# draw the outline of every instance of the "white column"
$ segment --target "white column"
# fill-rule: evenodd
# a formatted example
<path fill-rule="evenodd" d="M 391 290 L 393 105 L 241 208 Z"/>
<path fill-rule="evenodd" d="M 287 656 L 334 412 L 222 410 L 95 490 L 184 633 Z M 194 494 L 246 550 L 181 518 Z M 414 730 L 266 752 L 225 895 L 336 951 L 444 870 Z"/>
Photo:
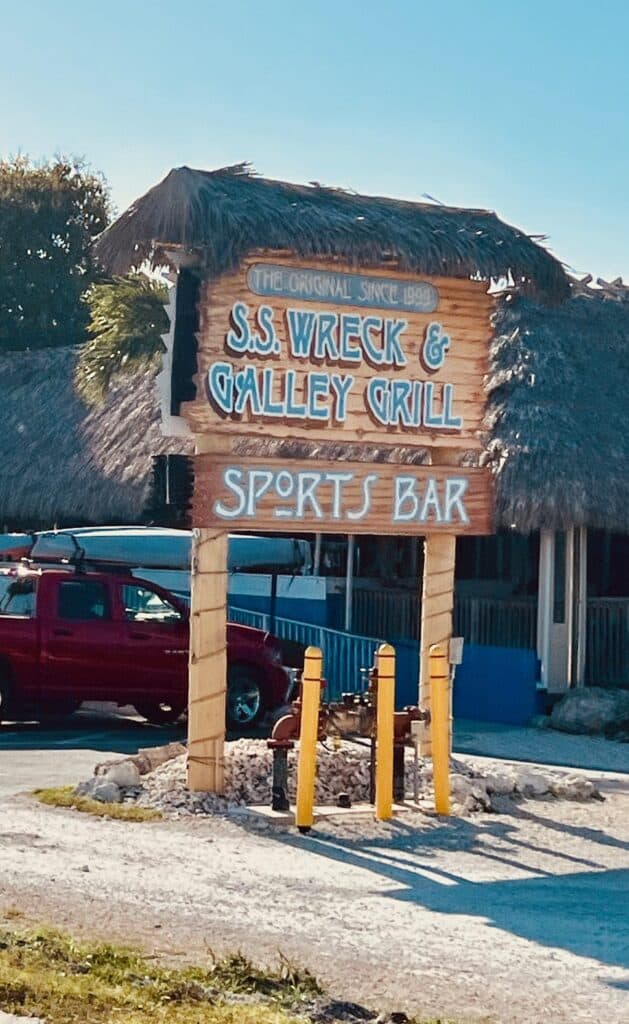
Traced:
<path fill-rule="evenodd" d="M 350 632 L 352 625 L 353 578 L 353 571 L 355 544 L 355 535 L 348 535 L 346 573 L 345 598 L 345 623 L 344 627 L 346 632 Z"/>
<path fill-rule="evenodd" d="M 575 638 L 575 529 L 571 526 L 566 532 L 565 559 L 565 612 L 566 634 L 566 649 L 567 653 L 566 666 L 566 680 L 568 687 L 572 687 L 574 675 L 574 659 L 573 655 Z"/>
<path fill-rule="evenodd" d="M 313 565 L 313 576 L 319 576 L 320 572 L 321 560 L 322 534 L 318 532 L 315 536 L 314 560 Z"/>
<path fill-rule="evenodd" d="M 537 653 L 541 663 L 541 681 L 544 686 L 548 686 L 550 670 L 551 644 L 553 613 L 554 589 L 554 562 L 555 536 L 553 531 L 547 530 L 540 530 L 540 537 L 538 599 L 537 634 Z"/>
<path fill-rule="evenodd" d="M 587 528 L 581 527 L 578 532 L 578 570 L 576 608 L 576 656 L 575 687 L 583 687 L 585 683 L 585 670 L 587 635 Z"/>

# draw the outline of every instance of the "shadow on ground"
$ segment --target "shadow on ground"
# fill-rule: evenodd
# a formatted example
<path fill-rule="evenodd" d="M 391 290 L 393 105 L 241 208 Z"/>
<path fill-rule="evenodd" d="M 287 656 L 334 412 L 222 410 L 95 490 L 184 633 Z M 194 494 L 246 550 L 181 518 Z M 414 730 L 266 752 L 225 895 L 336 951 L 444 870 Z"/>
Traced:
<path fill-rule="evenodd" d="M 33 750 L 96 750 L 124 754 L 135 754 L 140 748 L 161 745 L 174 740 L 183 741 L 185 737 L 185 728 L 179 725 L 166 727 L 154 726 L 139 718 L 121 717 L 81 712 L 61 720 L 39 722 L 27 722 L 3 724 L 0 728 L 0 751 Z"/>
<path fill-rule="evenodd" d="M 141 748 L 157 746 L 174 741 L 186 742 L 186 723 L 182 722 L 169 726 L 154 726 L 134 713 L 115 708 L 111 710 L 81 710 L 73 715 L 40 721 L 4 723 L 0 726 L 0 751 L 39 750 L 94 750 L 127 755 L 133 755 Z M 228 740 L 236 739 L 240 735 L 259 738 L 268 735 L 268 729 L 262 726 L 246 732 L 228 734 Z"/>
<path fill-rule="evenodd" d="M 515 815 L 534 820 L 552 831 L 548 848 L 523 841 L 514 823 L 496 820 L 477 822 L 466 819 L 435 820 L 420 831 L 408 827 L 400 820 L 391 825 L 391 836 L 371 840 L 340 838 L 327 831 L 306 836 L 284 833 L 275 835 L 278 841 L 369 872 L 391 882 L 391 888 L 377 891 L 384 897 L 417 904 L 436 913 L 484 917 L 490 926 L 501 929 L 545 947 L 557 948 L 598 961 L 602 965 L 629 969 L 629 869 L 607 869 L 596 858 L 596 845 L 618 847 L 629 852 L 629 844 L 599 830 L 560 823 L 520 808 Z M 527 873 L 528 877 L 475 882 L 441 867 L 434 856 L 438 850 L 458 850 L 483 862 L 498 862 Z M 588 857 L 578 856 L 554 849 L 552 843 L 553 829 L 595 844 Z M 526 858 L 527 851 L 542 852 L 549 860 L 547 870 L 531 869 Z M 614 987 L 629 988 L 629 979 L 608 979 Z"/>

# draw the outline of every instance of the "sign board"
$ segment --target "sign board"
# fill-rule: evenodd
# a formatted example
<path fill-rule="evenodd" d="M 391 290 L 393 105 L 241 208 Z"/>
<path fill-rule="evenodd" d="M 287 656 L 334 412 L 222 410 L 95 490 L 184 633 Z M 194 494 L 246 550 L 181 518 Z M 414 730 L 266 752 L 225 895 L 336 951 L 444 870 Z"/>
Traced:
<path fill-rule="evenodd" d="M 492 532 L 491 476 L 485 470 L 453 467 L 418 466 L 337 461 L 309 461 L 251 458 L 241 460 L 236 456 L 207 454 L 195 456 L 195 482 L 193 517 L 195 523 L 237 531 L 306 532 L 400 535 L 422 535 L 439 532 L 451 534 L 488 534 Z"/>
<path fill-rule="evenodd" d="M 310 260 L 306 266 L 292 258 L 259 254 L 244 261 L 238 269 L 206 282 L 200 299 L 197 398 L 182 408 L 194 434 L 282 438 L 298 436 L 316 440 L 465 448 L 479 448 L 485 401 L 482 382 L 487 369 L 492 301 L 484 283 L 454 278 L 425 278 L 396 271 L 360 271 L 331 262 Z"/>

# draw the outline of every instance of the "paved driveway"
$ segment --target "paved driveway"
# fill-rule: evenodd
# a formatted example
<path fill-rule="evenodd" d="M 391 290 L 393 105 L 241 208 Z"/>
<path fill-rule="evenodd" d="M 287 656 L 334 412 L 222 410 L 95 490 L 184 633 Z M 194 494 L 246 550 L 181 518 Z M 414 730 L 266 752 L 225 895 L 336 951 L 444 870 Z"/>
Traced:
<path fill-rule="evenodd" d="M 117 709 L 113 706 L 98 705 L 87 707 L 71 717 L 49 724 L 42 724 L 38 722 L 7 724 L 0 725 L 0 797 L 32 790 L 38 787 L 70 784 L 91 776 L 95 763 L 114 757 L 136 753 L 140 748 L 160 745 L 170 741 L 185 739 L 185 726 L 163 727 L 152 726 L 130 709 Z"/>

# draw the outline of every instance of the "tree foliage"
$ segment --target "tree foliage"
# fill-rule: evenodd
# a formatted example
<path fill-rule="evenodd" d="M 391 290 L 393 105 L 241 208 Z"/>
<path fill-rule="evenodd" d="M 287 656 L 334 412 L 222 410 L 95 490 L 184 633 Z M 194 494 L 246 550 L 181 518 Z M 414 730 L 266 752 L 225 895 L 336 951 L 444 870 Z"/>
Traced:
<path fill-rule="evenodd" d="M 92 337 L 81 349 L 76 371 L 76 387 L 88 404 L 96 404 L 104 400 L 113 376 L 120 373 L 131 374 L 143 372 L 152 367 L 164 348 L 161 336 L 169 330 L 169 320 L 164 307 L 168 292 L 164 285 L 139 272 L 126 278 L 114 278 L 111 282 L 96 284 L 90 289 L 85 299 L 90 316 L 88 329 Z"/>
<path fill-rule="evenodd" d="M 24 156 L 0 162 L 0 350 L 21 350 L 76 344 L 84 342 L 88 311 L 81 298 L 98 276 L 92 252 L 92 241 L 107 225 L 110 211 L 108 190 L 103 177 L 93 172 L 80 160 L 63 157 L 37 165 Z"/>

